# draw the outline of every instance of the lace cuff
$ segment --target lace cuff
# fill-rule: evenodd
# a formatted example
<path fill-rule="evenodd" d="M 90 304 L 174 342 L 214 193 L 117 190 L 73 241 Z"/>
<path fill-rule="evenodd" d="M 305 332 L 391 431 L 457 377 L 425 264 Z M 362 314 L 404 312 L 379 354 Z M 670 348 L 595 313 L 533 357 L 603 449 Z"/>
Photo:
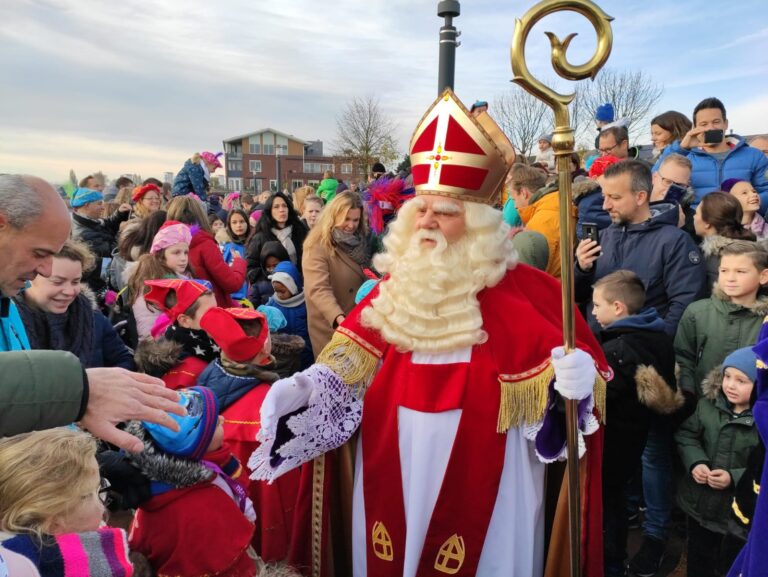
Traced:
<path fill-rule="evenodd" d="M 308 408 L 286 420 L 291 439 L 276 448 L 277 432 L 262 428 L 256 438 L 261 444 L 251 456 L 248 464 L 252 472 L 250 479 L 271 482 L 284 473 L 325 453 L 340 446 L 350 438 L 360 424 L 362 413 L 362 401 L 358 400 L 339 375 L 326 366 L 317 364 L 304 371 L 304 375 L 312 380 L 314 386 Z"/>

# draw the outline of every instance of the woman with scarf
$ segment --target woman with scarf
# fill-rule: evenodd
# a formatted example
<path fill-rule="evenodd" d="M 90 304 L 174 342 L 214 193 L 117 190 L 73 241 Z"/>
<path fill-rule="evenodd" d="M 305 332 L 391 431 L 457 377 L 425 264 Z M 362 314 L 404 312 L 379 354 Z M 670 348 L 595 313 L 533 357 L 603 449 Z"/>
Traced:
<path fill-rule="evenodd" d="M 246 257 L 248 265 L 248 279 L 251 284 L 268 281 L 267 273 L 261 265 L 262 249 L 267 242 L 278 241 L 287 251 L 290 261 L 301 271 L 302 265 L 303 244 L 307 235 L 307 230 L 290 200 L 282 192 L 277 192 L 266 201 L 261 218 L 256 225 L 256 230 L 247 246 Z"/>
<path fill-rule="evenodd" d="M 364 269 L 370 267 L 371 251 L 369 236 L 362 199 L 357 193 L 345 191 L 336 196 L 324 209 L 317 224 L 310 232 L 304 247 L 303 269 L 309 333 L 315 358 L 331 339 L 335 329 L 355 306 L 355 297 L 359 288 L 367 279 Z"/>
<path fill-rule="evenodd" d="M 27 289 L 14 298 L 22 319 L 32 349 L 43 350 L 62 350 L 71 352 L 79 358 L 84 368 L 119 367 L 131 370 L 135 369 L 132 351 L 121 340 L 106 317 L 97 308 L 94 297 L 82 283 L 83 276 L 96 264 L 94 257 L 84 243 L 69 239 L 52 261 L 52 272 L 48 278 L 38 275 Z"/>

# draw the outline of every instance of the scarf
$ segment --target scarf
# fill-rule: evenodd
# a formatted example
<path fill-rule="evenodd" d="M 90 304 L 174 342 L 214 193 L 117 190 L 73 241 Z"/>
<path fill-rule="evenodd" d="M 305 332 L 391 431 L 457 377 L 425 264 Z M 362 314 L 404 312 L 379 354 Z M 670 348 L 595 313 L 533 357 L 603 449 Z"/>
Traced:
<path fill-rule="evenodd" d="M 42 540 L 31 534 L 18 534 L 7 539 L 2 542 L 3 547 L 24 556 L 31 561 L 42 575 L 48 577 L 130 577 L 133 573 L 133 567 L 128 558 L 128 548 L 125 533 L 122 529 L 104 527 L 90 532 L 60 534 L 55 536 L 45 535 Z"/>
<path fill-rule="evenodd" d="M 65 313 L 59 314 L 48 313 L 27 302 L 23 295 L 18 296 L 14 299 L 26 330 L 31 349 L 36 350 L 54 350 L 69 351 L 78 357 L 83 365 L 87 367 L 93 349 L 94 315 L 93 304 L 87 295 L 80 293 L 68 307 Z"/>
<path fill-rule="evenodd" d="M 336 245 L 359 265 L 364 268 L 370 264 L 370 258 L 367 240 L 355 233 L 348 233 L 338 228 L 334 228 L 332 232 L 333 239 Z"/>
<path fill-rule="evenodd" d="M 292 239 L 292 225 L 288 225 L 282 229 L 272 228 L 271 231 L 288 252 L 291 262 L 296 265 L 297 263 L 297 251 Z"/>
<path fill-rule="evenodd" d="M 190 356 L 198 358 L 208 363 L 214 361 L 218 356 L 221 349 L 214 343 L 206 332 L 202 330 L 184 328 L 174 324 L 169 326 L 165 333 L 165 338 L 182 345 L 182 359 Z"/>

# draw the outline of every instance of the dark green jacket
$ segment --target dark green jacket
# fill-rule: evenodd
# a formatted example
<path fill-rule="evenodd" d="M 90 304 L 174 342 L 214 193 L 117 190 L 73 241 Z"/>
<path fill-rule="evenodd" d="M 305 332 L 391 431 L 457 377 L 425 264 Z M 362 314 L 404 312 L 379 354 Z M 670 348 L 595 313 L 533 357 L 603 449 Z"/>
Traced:
<path fill-rule="evenodd" d="M 682 510 L 706 528 L 717 533 L 725 534 L 728 530 L 728 524 L 735 487 L 744 472 L 749 455 L 758 441 L 758 435 L 751 409 L 735 415 L 721 390 L 722 380 L 722 367 L 715 367 L 702 384 L 704 396 L 699 400 L 695 413 L 684 422 L 675 434 L 676 443 L 686 473 L 680 480 L 677 499 Z M 691 474 L 692 469 L 703 462 L 712 470 L 719 469 L 728 471 L 732 479 L 732 485 L 720 491 L 695 482 Z"/>
<path fill-rule="evenodd" d="M 674 343 L 676 360 L 680 368 L 678 384 L 683 391 L 701 396 L 701 383 L 712 369 L 720 364 L 728 354 L 738 349 L 755 344 L 764 318 L 768 312 L 768 298 L 760 297 L 756 303 L 749 307 L 733 304 L 728 297 L 716 286 L 711 297 L 691 303 L 686 309 L 679 323 Z"/>
<path fill-rule="evenodd" d="M 86 377 L 79 359 L 69 352 L 40 350 L 34 351 L 17 350 L 0 353 L 0 436 L 8 436 L 30 431 L 55 427 L 69 424 L 82 418 L 88 398 Z"/>

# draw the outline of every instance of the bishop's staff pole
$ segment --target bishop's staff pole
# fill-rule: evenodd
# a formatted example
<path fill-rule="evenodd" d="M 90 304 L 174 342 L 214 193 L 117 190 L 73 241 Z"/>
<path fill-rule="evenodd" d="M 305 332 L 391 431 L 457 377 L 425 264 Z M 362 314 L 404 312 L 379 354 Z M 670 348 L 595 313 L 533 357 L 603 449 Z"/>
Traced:
<path fill-rule="evenodd" d="M 575 343 L 573 261 L 574 254 L 571 185 L 569 161 L 575 145 L 574 131 L 570 124 L 568 105 L 576 94 L 559 94 L 531 75 L 525 61 L 525 44 L 533 26 L 544 17 L 555 12 L 572 11 L 583 15 L 593 24 L 597 37 L 597 47 L 591 59 L 582 65 L 575 66 L 569 63 L 565 53 L 575 33 L 569 34 L 562 43 L 557 36 L 550 32 L 546 32 L 552 47 L 551 58 L 553 67 L 559 76 L 568 80 L 593 79 L 608 59 L 612 45 L 611 17 L 590 0 L 542 0 L 528 11 L 521 19 L 517 19 L 511 48 L 511 63 L 514 76 L 513 81 L 553 109 L 555 118 L 555 128 L 552 141 L 559 178 L 560 220 L 560 246 L 564 343 L 566 352 L 573 351 Z M 570 569 L 572 577 L 578 577 L 581 573 L 580 489 L 579 484 L 577 411 L 578 401 L 566 400 L 568 494 L 570 545 Z"/>

